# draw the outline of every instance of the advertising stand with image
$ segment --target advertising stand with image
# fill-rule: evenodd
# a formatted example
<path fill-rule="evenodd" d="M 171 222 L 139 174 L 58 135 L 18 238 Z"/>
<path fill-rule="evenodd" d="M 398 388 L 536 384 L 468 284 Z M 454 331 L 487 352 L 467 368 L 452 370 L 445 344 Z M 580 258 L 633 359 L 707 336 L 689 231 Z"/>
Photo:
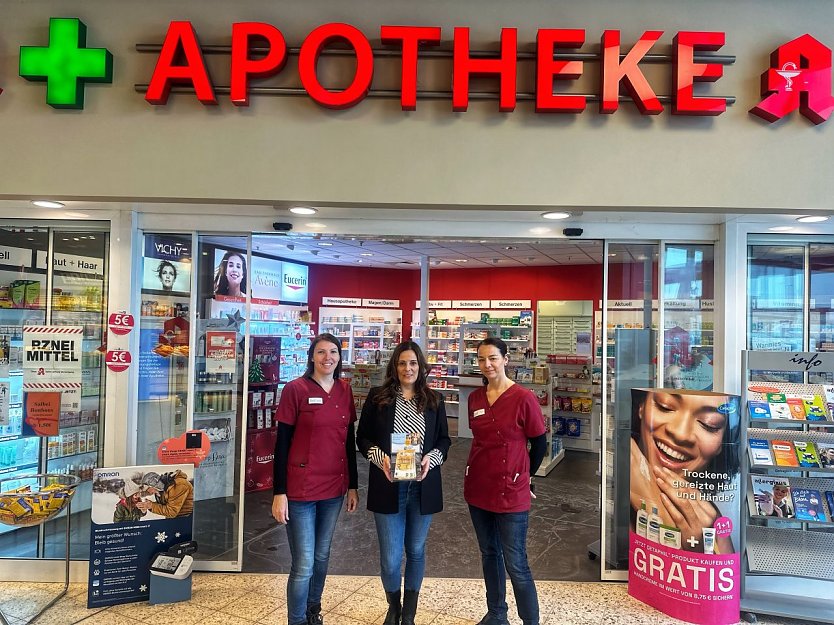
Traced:
<path fill-rule="evenodd" d="M 93 475 L 92 516 L 90 546 L 90 562 L 88 584 L 88 608 L 149 600 L 151 567 L 160 553 L 167 553 L 172 546 L 190 541 L 192 537 L 194 496 L 194 466 L 182 464 L 95 469 Z"/>
<path fill-rule="evenodd" d="M 717 393 L 672 389 L 632 389 L 631 485 L 630 490 L 631 515 L 629 558 L 629 594 L 675 618 L 702 625 L 721 625 L 738 622 L 740 610 L 739 576 L 740 572 L 739 537 L 739 397 Z"/>

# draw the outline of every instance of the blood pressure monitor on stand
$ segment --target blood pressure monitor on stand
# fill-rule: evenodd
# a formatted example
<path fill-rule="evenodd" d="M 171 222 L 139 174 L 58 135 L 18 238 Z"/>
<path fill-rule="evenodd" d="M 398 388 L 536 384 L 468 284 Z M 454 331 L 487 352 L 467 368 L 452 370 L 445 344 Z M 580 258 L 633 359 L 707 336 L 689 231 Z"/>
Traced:
<path fill-rule="evenodd" d="M 170 603 L 190 600 L 192 592 L 192 580 L 191 576 L 194 562 L 192 555 L 197 549 L 197 544 L 194 540 L 172 546 L 167 552 L 157 553 L 150 562 L 150 604 Z"/>
<path fill-rule="evenodd" d="M 193 558 L 189 555 L 175 555 L 167 553 L 158 553 L 151 564 L 150 569 L 153 574 L 180 580 L 187 578 L 191 574 L 193 563 Z"/>

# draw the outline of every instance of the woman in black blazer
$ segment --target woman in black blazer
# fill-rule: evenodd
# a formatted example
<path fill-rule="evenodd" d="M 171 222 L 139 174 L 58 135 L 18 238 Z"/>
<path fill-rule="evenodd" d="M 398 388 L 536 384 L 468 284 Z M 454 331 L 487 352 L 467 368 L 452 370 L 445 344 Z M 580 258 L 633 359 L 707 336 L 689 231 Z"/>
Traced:
<path fill-rule="evenodd" d="M 358 427 L 357 442 L 361 452 L 370 460 L 368 495 L 368 509 L 374 513 L 380 549 L 381 576 L 389 606 L 384 625 L 414 625 L 419 592 L 425 569 L 425 544 L 433 514 L 441 511 L 443 506 L 440 466 L 446 458 L 451 444 L 443 396 L 427 386 L 427 376 L 430 370 L 419 346 L 410 340 L 396 346 L 386 371 L 386 380 L 382 386 L 371 389 L 364 405 Z M 417 480 L 393 482 L 391 466 L 391 437 L 393 433 L 416 435 L 422 459 L 417 471 Z M 404 593 L 401 606 L 401 564 L 404 550 L 406 558 Z"/>

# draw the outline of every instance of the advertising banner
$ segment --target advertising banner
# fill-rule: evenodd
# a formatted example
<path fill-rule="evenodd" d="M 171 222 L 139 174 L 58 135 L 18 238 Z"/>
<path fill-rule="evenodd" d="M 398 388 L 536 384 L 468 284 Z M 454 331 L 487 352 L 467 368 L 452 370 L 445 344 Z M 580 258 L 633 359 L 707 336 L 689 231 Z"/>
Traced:
<path fill-rule="evenodd" d="M 308 266 L 286 262 L 282 262 L 283 275 L 282 279 L 281 300 L 286 302 L 303 303 L 307 303 L 308 299 Z"/>
<path fill-rule="evenodd" d="M 234 373 L 236 364 L 236 353 L 237 333 L 234 331 L 206 331 L 206 371 L 209 373 Z"/>
<path fill-rule="evenodd" d="M 79 326 L 25 326 L 23 333 L 23 392 L 61 392 L 61 412 L 69 414 L 78 413 L 80 408 L 82 369 L 82 350 L 83 328 Z"/>
<path fill-rule="evenodd" d="M 180 295 L 186 295 L 190 292 L 191 272 L 191 237 L 181 237 L 174 235 L 146 235 L 145 238 L 142 285 L 143 290 Z"/>
<path fill-rule="evenodd" d="M 628 594 L 675 618 L 701 625 L 723 625 L 738 622 L 740 613 L 739 496 L 739 397 L 724 394 L 676 389 L 633 389 L 631 429 L 629 563 Z"/>
<path fill-rule="evenodd" d="M 147 600 L 149 596 L 150 564 L 156 554 L 167 551 L 171 546 L 191 540 L 192 536 L 194 497 L 194 470 L 192 465 L 160 465 L 94 469 L 93 484 L 87 607 L 94 608 Z"/>
<path fill-rule="evenodd" d="M 278 430 L 272 429 L 250 433 L 247 438 L 245 477 L 245 487 L 247 492 L 269 489 L 273 489 L 274 455 Z"/>
<path fill-rule="evenodd" d="M 170 359 L 159 355 L 155 350 L 158 343 L 159 330 L 154 328 L 140 330 L 138 391 L 138 400 L 143 401 L 168 398 L 170 394 L 169 389 Z"/>

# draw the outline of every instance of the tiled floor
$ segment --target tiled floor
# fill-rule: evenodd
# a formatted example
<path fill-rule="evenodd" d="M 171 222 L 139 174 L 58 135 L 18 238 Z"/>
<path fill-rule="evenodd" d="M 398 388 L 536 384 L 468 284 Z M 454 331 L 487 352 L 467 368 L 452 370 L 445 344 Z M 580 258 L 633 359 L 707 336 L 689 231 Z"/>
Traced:
<path fill-rule="evenodd" d="M 151 606 L 146 603 L 135 603 L 94 610 L 86 609 L 86 584 L 72 584 L 67 596 L 37 621 L 37 625 L 67 625 L 78 623 L 89 625 L 284 625 L 286 621 L 285 586 L 286 576 L 261 574 L 197 574 L 194 578 L 192 600 L 183 603 Z M 541 608 L 541 625 L 660 625 L 681 623 L 661 614 L 628 596 L 625 584 L 560 582 L 537 582 Z M 481 580 L 432 578 L 424 580 L 417 620 L 418 625 L 474 625 L 484 613 L 483 585 Z M 378 577 L 331 576 L 327 580 L 323 604 L 326 625 L 371 625 L 381 623 L 387 607 Z M 60 590 L 60 584 L 0 583 L 0 607 L 11 625 L 20 625 Z M 799 622 L 777 619 L 759 618 L 761 625 L 785 625 Z M 514 614 L 514 605 L 510 603 L 511 623 L 517 624 L 521 622 Z"/>

